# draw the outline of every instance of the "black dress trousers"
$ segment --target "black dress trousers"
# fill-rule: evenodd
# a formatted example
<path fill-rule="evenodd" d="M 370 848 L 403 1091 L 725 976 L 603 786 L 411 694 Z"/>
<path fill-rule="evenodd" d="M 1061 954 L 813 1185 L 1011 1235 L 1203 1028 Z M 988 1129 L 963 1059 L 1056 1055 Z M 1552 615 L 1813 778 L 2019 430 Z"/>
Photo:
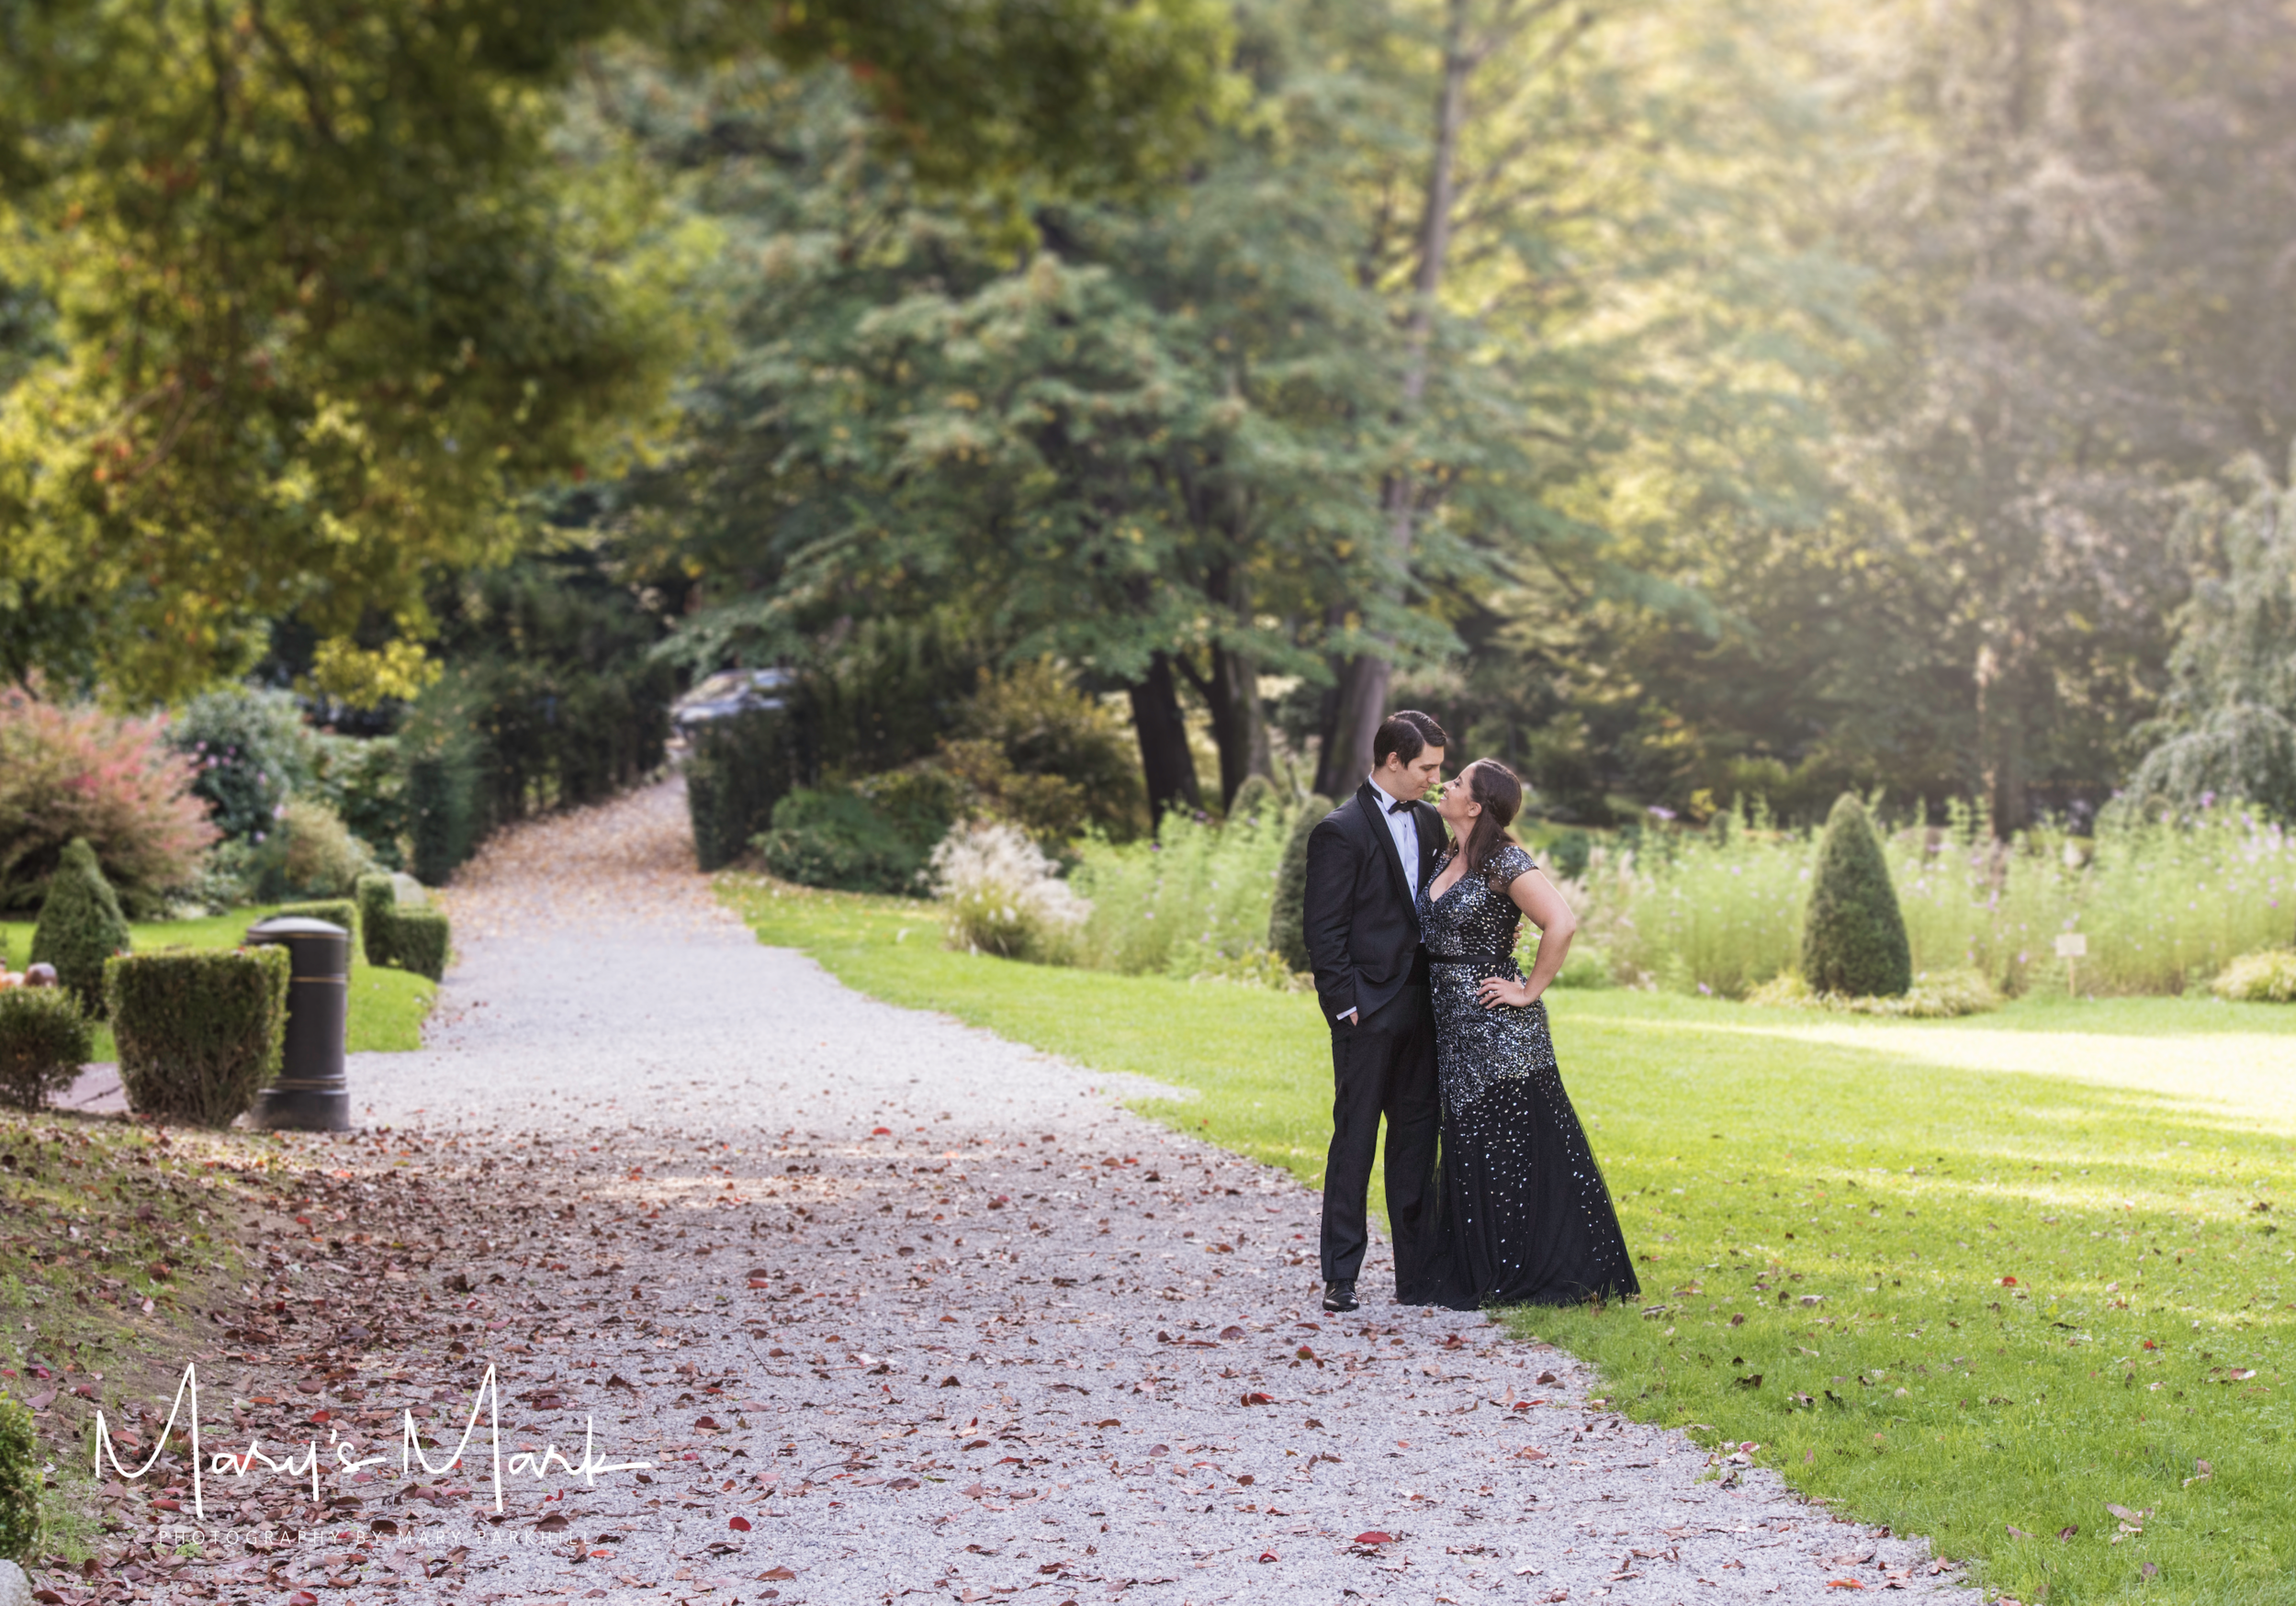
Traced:
<path fill-rule="evenodd" d="M 1434 1274 L 1435 1185 L 1440 1108 L 1432 1016 L 1424 958 L 1401 991 L 1361 1024 L 1332 1023 L 1334 1077 L 1334 1133 L 1327 1156 L 1321 1235 L 1321 1269 L 1325 1282 L 1356 1280 L 1367 1247 L 1367 1196 L 1382 1117 L 1387 1121 L 1386 1194 L 1394 1243 L 1398 1299 L 1424 1303 L 1428 1278 Z"/>

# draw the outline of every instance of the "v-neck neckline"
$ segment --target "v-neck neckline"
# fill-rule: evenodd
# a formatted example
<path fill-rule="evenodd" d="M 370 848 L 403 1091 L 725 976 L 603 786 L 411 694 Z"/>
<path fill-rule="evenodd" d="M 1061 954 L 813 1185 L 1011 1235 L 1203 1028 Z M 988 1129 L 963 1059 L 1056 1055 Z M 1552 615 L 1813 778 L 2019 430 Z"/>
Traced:
<path fill-rule="evenodd" d="M 1450 859 L 1446 859 L 1427 883 L 1426 890 L 1429 904 L 1431 908 L 1446 899 L 1469 879 L 1469 872 L 1464 869 L 1449 886 L 1439 893 L 1435 890 L 1435 880 L 1439 880 L 1443 869 L 1447 869 Z M 1454 848 L 1450 859 L 1458 859 L 1458 850 Z"/>

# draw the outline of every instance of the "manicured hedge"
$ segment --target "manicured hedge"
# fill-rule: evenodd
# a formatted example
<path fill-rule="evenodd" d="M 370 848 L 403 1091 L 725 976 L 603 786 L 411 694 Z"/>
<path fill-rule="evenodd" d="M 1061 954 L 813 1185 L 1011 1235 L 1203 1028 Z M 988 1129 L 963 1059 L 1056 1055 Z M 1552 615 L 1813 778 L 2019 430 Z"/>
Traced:
<path fill-rule="evenodd" d="M 105 976 L 122 1081 L 131 1110 L 161 1120 L 225 1128 L 250 1106 L 263 1085 L 279 1069 L 291 962 L 284 946 L 239 950 L 169 950 L 118 957 L 107 963 Z"/>
<path fill-rule="evenodd" d="M 390 940 L 391 962 L 399 968 L 437 981 L 442 979 L 451 946 L 448 917 L 436 909 L 426 907 L 399 908 L 392 917 Z"/>
<path fill-rule="evenodd" d="M 361 949 L 361 908 L 358 902 L 346 898 L 307 902 L 286 904 L 278 908 L 274 917 L 290 916 L 320 920 L 341 927 L 349 934 L 353 950 Z M 381 879 L 388 885 L 388 877 L 376 878 L 361 877 L 360 885 L 369 879 Z"/>
<path fill-rule="evenodd" d="M 395 887 L 388 875 L 363 876 L 357 884 L 358 912 L 363 924 L 365 956 L 370 964 L 396 967 L 436 980 L 441 980 L 450 949 L 450 923 L 442 912 L 423 906 L 401 907 L 397 902 Z"/>
<path fill-rule="evenodd" d="M 691 821 L 699 869 L 707 871 L 718 870 L 745 853 L 755 837 L 771 827 L 774 806 L 801 782 L 805 767 L 799 732 L 794 721 L 780 712 L 754 711 L 707 723 L 695 732 L 685 771 Z"/>
<path fill-rule="evenodd" d="M 30 1409 L 0 1389 L 0 1559 L 22 1562 L 31 1559 L 39 1535 L 42 1452 L 39 1443 Z"/>
<path fill-rule="evenodd" d="M 54 964 L 61 983 L 92 1010 L 101 1004 L 105 961 L 130 947 L 129 928 L 115 893 L 102 874 L 96 856 L 85 838 L 75 838 L 66 848 L 50 882 L 30 948 L 30 961 Z"/>
<path fill-rule="evenodd" d="M 62 986 L 43 987 L 14 986 L 0 992 L 0 1096 L 24 1108 L 36 1110 L 51 1096 L 70 1087 L 93 1053 L 91 1027 L 76 997 Z"/>
<path fill-rule="evenodd" d="M 388 874 L 367 874 L 360 877 L 355 884 L 355 899 L 361 923 L 358 928 L 366 959 L 372 965 L 388 964 L 388 926 L 397 905 L 394 880 Z"/>

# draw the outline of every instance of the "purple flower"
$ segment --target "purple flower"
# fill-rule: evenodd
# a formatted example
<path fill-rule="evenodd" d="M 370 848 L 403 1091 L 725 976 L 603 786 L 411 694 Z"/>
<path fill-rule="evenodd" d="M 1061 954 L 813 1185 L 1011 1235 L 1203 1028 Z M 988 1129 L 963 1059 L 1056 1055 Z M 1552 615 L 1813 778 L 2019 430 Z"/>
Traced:
<path fill-rule="evenodd" d="M 1671 821 L 1677 817 L 1676 812 L 1660 805 L 1650 805 L 1647 812 L 1651 815 L 1663 821 Z"/>
<path fill-rule="evenodd" d="M 286 806 L 283 803 L 275 806 L 271 815 L 275 819 L 284 819 L 287 813 Z"/>
<path fill-rule="evenodd" d="M 252 843 L 259 845 L 264 841 L 264 834 L 259 831 L 252 834 L 251 838 Z"/>

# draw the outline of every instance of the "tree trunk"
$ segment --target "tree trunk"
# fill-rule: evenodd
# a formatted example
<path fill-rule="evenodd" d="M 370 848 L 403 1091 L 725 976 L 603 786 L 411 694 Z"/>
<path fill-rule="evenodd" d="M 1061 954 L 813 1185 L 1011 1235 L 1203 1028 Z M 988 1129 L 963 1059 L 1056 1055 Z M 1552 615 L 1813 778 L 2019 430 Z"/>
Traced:
<path fill-rule="evenodd" d="M 1418 238 L 1412 307 L 1407 320 L 1407 352 L 1399 410 L 1406 420 L 1418 411 L 1429 378 L 1436 309 L 1445 280 L 1452 237 L 1458 148 L 1468 111 L 1468 84 L 1479 61 L 1468 39 L 1472 0 L 1446 0 L 1441 84 L 1436 99 L 1434 139 Z M 1318 765 L 1318 791 L 1326 796 L 1344 796 L 1371 767 L 1371 741 L 1385 713 L 1393 669 L 1386 654 L 1375 650 L 1349 661 L 1342 673 L 1337 717 Z M 1399 590 L 1415 542 L 1418 488 L 1408 469 L 1400 467 L 1390 474 L 1382 490 Z"/>
<path fill-rule="evenodd" d="M 1129 690 L 1147 789 L 1153 825 L 1160 827 L 1162 816 L 1171 807 L 1200 808 L 1201 801 L 1192 755 L 1177 699 L 1173 666 L 1166 653 L 1154 653 L 1146 677 Z"/>
<path fill-rule="evenodd" d="M 2005 665 L 1989 644 L 1980 650 L 1975 672 L 1981 792 L 1986 803 L 1994 837 L 2005 841 L 2030 823 L 2030 797 L 2026 762 L 2025 724 L 2015 669 Z"/>
<path fill-rule="evenodd" d="M 1220 757 L 1221 803 L 1223 809 L 1249 776 L 1255 774 L 1273 779 L 1271 750 L 1257 687 L 1257 664 L 1247 655 L 1215 646 L 1211 651 L 1210 677 L 1198 683 L 1210 711 L 1213 735 Z"/>
<path fill-rule="evenodd" d="M 1371 742 L 1385 713 L 1392 671 L 1386 658 L 1367 654 L 1347 661 L 1340 669 L 1334 716 L 1319 758 L 1315 789 L 1318 793 L 1337 799 L 1350 794 L 1372 769 Z"/>

